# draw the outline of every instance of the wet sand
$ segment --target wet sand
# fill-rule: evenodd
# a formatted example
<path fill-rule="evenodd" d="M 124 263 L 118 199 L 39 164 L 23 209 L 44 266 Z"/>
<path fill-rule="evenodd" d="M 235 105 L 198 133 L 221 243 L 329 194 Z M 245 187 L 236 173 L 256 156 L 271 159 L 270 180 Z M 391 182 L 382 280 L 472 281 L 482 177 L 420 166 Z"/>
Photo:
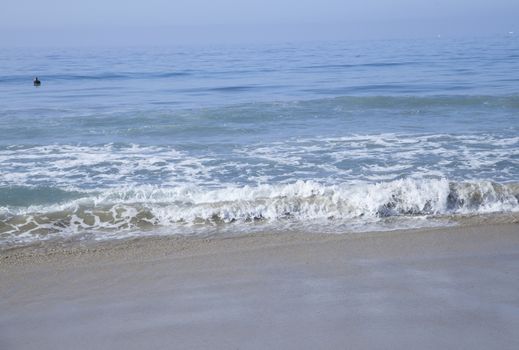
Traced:
<path fill-rule="evenodd" d="M 0 349 L 350 349 L 519 349 L 519 224 L 496 225 L 344 235 L 260 235 L 220 239 L 152 238 L 92 246 L 28 248 L 0 252 Z"/>

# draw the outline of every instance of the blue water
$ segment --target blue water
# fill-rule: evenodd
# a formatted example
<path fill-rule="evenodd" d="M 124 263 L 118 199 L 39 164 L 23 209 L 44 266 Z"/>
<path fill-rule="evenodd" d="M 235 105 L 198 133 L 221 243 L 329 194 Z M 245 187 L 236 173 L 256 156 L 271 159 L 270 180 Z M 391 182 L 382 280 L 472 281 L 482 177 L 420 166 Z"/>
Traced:
<path fill-rule="evenodd" d="M 157 233 L 187 234 L 321 228 L 332 232 L 423 225 L 438 217 L 519 211 L 519 37 L 513 35 L 481 39 L 450 39 L 332 42 L 285 45 L 103 49 L 1 49 L 0 59 L 0 245 L 8 246 L 50 239 L 105 239 Z M 35 75 L 43 82 L 41 87 L 31 86 Z"/>

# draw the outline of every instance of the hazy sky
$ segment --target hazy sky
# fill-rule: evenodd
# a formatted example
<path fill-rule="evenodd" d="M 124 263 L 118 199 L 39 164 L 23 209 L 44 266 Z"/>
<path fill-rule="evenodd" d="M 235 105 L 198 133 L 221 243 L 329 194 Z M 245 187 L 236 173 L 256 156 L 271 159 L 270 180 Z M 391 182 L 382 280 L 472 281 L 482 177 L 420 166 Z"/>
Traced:
<path fill-rule="evenodd" d="M 519 0 L 286 0 L 96 0 L 1 0 L 0 11 L 0 46 L 69 45 L 189 44 L 228 43 L 258 41 L 266 42 L 287 41 L 414 37 L 451 36 L 471 36 L 503 34 L 513 31 L 519 36 Z"/>

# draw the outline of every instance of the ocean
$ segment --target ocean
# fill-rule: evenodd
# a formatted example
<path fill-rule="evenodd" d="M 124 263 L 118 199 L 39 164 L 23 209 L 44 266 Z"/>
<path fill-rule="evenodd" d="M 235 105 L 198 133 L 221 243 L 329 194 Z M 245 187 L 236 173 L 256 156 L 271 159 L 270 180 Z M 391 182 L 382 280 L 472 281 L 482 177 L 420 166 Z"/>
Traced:
<path fill-rule="evenodd" d="M 50 242 L 92 242 L 155 235 L 216 236 L 287 231 L 337 233 L 453 225 L 463 218 L 497 214 L 512 216 L 519 211 L 519 36 L 512 35 L 488 38 L 325 42 L 297 44 L 257 44 L 197 47 L 69 48 L 0 49 L 0 249 Z M 31 85 L 35 75 L 43 82 L 39 88 Z"/>

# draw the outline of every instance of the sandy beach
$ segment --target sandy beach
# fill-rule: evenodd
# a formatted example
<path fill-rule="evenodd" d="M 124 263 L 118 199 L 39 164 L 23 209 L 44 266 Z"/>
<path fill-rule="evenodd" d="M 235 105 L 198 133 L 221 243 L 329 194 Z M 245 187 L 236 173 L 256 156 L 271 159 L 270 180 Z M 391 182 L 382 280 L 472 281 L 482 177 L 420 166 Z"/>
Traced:
<path fill-rule="evenodd" d="M 254 349 L 492 349 L 518 349 L 519 342 L 519 224 L 501 224 L 497 225 L 341 235 L 259 235 L 222 239 L 153 238 L 83 247 L 26 248 L 2 252 L 0 275 L 0 349 L 6 349 Z"/>

